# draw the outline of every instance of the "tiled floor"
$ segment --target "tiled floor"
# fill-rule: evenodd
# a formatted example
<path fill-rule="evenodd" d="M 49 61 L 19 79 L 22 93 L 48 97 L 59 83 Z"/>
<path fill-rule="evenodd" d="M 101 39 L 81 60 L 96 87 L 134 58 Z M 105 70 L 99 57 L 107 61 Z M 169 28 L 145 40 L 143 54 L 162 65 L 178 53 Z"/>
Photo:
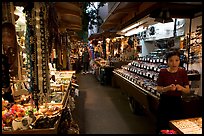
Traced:
<path fill-rule="evenodd" d="M 155 134 L 155 124 L 153 120 L 147 116 L 143 115 L 136 115 L 131 112 L 129 107 L 127 97 L 120 92 L 120 89 L 114 88 L 110 86 L 104 86 L 99 83 L 96 78 L 93 74 L 77 74 L 77 78 L 79 86 L 79 95 L 76 99 L 76 108 L 73 114 L 74 120 L 78 123 L 80 130 L 80 134 Z"/>

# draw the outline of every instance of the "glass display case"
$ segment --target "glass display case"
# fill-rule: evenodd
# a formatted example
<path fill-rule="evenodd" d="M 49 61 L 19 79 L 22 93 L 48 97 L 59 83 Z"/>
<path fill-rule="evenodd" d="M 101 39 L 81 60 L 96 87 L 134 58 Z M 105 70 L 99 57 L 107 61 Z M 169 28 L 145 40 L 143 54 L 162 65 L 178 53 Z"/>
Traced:
<path fill-rule="evenodd" d="M 156 90 L 157 83 L 156 83 L 160 69 L 162 68 L 166 68 L 167 67 L 166 63 L 167 63 L 164 56 L 165 52 L 166 51 L 162 49 L 158 49 L 149 55 L 143 57 L 139 57 L 138 60 L 135 60 L 128 64 L 129 65 L 124 65 L 120 68 L 114 70 L 113 73 L 114 73 L 112 81 L 113 82 L 113 86 L 120 87 L 122 92 L 126 94 L 128 97 L 129 102 L 131 110 L 135 113 L 139 113 L 142 111 L 150 111 L 150 113 L 156 114 L 159 102 L 160 97 L 160 93 Z M 198 115 L 197 113 L 201 113 L 199 106 L 201 106 L 200 100 L 201 100 L 200 96 L 197 95 L 193 93 L 194 88 L 190 86 L 191 88 L 191 93 L 188 95 L 183 95 L 182 97 L 184 108 L 186 112 L 186 116 L 194 116 L 191 114 L 195 113 Z M 187 71 L 188 73 L 189 81 L 191 82 L 195 80 L 200 80 L 200 75 L 198 71 L 194 70 Z M 191 112 L 190 110 L 186 109 L 191 109 Z"/>

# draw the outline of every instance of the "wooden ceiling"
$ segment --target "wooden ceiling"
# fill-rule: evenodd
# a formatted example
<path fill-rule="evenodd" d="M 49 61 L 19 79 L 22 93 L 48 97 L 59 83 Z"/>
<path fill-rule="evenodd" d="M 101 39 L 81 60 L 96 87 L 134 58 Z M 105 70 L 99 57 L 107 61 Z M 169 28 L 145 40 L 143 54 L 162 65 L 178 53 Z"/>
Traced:
<path fill-rule="evenodd" d="M 59 23 L 60 31 L 63 31 L 61 32 L 68 30 L 73 31 L 77 31 L 75 32 L 82 30 L 82 7 L 81 9 L 82 5 L 78 2 L 55 2 L 54 4 L 59 20 L 58 19 Z"/>
<path fill-rule="evenodd" d="M 57 12 L 53 14 L 56 14 L 57 16 L 57 21 L 60 33 L 69 32 L 77 32 L 82 30 L 82 3 L 80 2 L 52 2 L 54 8 L 53 12 Z M 31 2 L 14 2 L 14 6 L 19 6 L 28 7 L 29 4 L 31 4 Z M 72 41 L 73 40 L 79 40 L 78 34 L 74 33 L 74 35 L 70 35 Z"/>
<path fill-rule="evenodd" d="M 117 31 L 123 29 L 123 28 L 136 22 L 147 16 L 151 17 L 149 18 L 154 18 L 158 17 L 159 14 L 162 9 L 168 9 L 170 13 L 170 17 L 175 18 L 191 18 L 195 17 L 197 13 L 201 12 L 202 14 L 202 2 L 117 2 L 117 7 L 109 15 L 105 20 L 101 27 L 104 31 L 115 30 Z"/>

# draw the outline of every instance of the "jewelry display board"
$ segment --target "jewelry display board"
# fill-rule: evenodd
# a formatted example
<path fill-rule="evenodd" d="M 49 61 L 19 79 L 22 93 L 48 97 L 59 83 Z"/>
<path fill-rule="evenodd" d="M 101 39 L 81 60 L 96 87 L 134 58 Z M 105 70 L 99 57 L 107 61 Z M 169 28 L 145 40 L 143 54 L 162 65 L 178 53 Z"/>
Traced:
<path fill-rule="evenodd" d="M 27 75 L 29 86 L 28 90 L 29 92 L 33 92 L 33 89 L 34 81 L 32 77 L 35 75 L 33 75 L 34 73 L 34 62 L 33 64 L 34 58 L 33 53 L 34 43 L 33 39 L 34 35 L 34 31 L 32 30 L 33 28 L 32 15 L 32 11 L 31 11 L 32 9 L 28 10 L 25 10 L 26 16 L 26 21 L 27 19 L 26 26 L 26 31 L 25 42 L 27 58 L 26 67 L 28 73 Z"/>
<path fill-rule="evenodd" d="M 202 117 L 197 117 L 199 118 L 191 118 L 187 119 L 175 120 L 170 121 L 170 127 L 175 130 L 178 132 L 176 133 L 183 134 L 202 134 Z"/>

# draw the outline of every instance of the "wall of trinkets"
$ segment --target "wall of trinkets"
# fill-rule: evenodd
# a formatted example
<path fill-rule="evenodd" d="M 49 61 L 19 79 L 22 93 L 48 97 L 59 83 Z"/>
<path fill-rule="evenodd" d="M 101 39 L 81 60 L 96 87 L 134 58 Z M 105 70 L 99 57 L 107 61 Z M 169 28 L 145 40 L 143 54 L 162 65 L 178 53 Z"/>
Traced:
<path fill-rule="evenodd" d="M 52 3 L 38 2 L 30 3 L 29 1 L 24 8 L 23 12 L 24 12 L 26 18 L 25 47 L 22 52 L 27 55 L 24 63 L 19 64 L 17 78 L 12 78 L 8 71 L 7 73 L 8 82 L 6 87 L 11 88 L 12 92 L 10 95 L 14 98 L 13 102 L 7 100 L 2 97 L 2 133 L 5 134 L 43 134 L 50 134 L 57 133 L 68 134 L 70 133 L 75 134 L 79 134 L 79 128 L 72 116 L 72 112 L 75 107 L 74 99 L 78 94 L 78 86 L 75 71 L 59 71 L 48 66 L 52 50 L 55 47 L 58 40 L 54 41 L 49 39 L 59 39 L 58 33 L 54 32 L 56 28 L 56 22 L 50 24 L 50 19 L 57 16 L 54 16 Z M 2 5 L 2 10 L 6 13 L 3 21 L 12 22 L 12 18 L 15 8 L 12 2 L 5 2 L 3 7 Z M 8 63 L 8 59 L 4 59 L 4 63 Z M 22 73 L 21 68 L 24 67 L 26 68 Z M 4 94 L 5 88 L 2 88 L 2 94 Z M 8 68 L 3 70 L 8 70 L 10 68 Z M 48 28 L 54 28 L 51 30 Z M 50 42 L 51 40 L 54 44 Z"/>
<path fill-rule="evenodd" d="M 120 68 L 114 70 L 113 73 L 114 73 L 112 81 L 112 85 L 115 86 L 120 87 L 122 92 L 127 95 L 129 102 L 130 108 L 134 114 L 142 114 L 147 113 L 150 115 L 156 115 L 157 110 L 159 102 L 160 93 L 156 91 L 156 83 L 158 75 L 160 68 L 166 67 L 166 61 L 164 57 L 165 54 L 168 50 L 164 48 L 160 48 L 154 50 L 154 51 L 145 56 L 140 57 L 136 60 L 134 60 L 130 63 L 128 65 L 124 65 Z M 203 77 L 201 76 L 202 70 L 200 73 L 201 67 L 195 67 L 191 65 L 197 62 L 200 62 L 202 54 L 201 48 L 202 42 L 201 34 L 202 36 L 202 31 L 201 27 L 197 21 L 194 25 L 196 25 L 195 29 L 190 32 L 192 34 L 190 37 L 186 34 L 186 36 L 190 43 L 184 43 L 184 45 L 182 40 L 179 46 L 183 45 L 187 48 L 181 48 L 182 55 L 187 55 L 188 60 L 182 59 L 181 63 L 185 66 L 189 67 L 188 71 L 188 76 L 190 83 L 190 87 L 191 91 L 190 94 L 182 96 L 183 103 L 183 107 L 185 112 L 184 118 L 199 117 L 202 115 L 201 104 L 202 97 L 202 93 L 200 94 L 202 90 L 201 82 Z M 164 42 L 167 43 L 173 40 L 169 39 Z M 189 30 L 186 32 L 187 34 L 190 31 Z M 195 60 L 194 57 L 198 57 Z M 188 27 L 188 25 L 185 26 Z M 180 57 L 183 58 L 183 56 Z"/>

